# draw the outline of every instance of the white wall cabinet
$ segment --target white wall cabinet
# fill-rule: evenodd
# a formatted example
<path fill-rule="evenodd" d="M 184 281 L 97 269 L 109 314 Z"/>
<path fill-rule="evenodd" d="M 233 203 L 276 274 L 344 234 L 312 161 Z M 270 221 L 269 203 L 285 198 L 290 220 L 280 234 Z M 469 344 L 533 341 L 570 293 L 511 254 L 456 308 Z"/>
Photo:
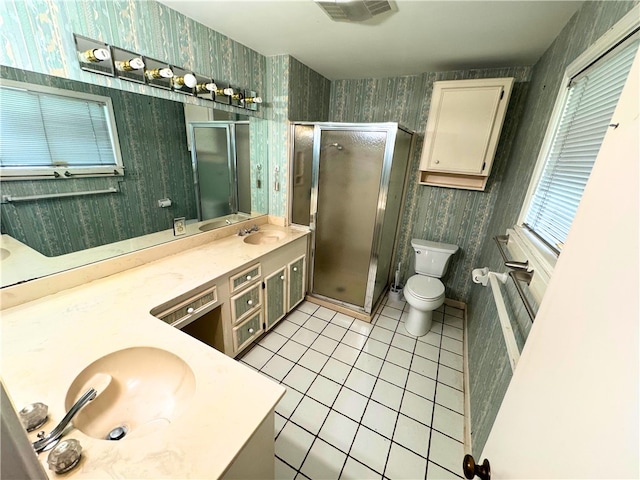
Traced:
<path fill-rule="evenodd" d="M 447 81 L 435 82 L 433 92 L 420 165 L 420 184 L 478 190 L 484 190 L 493 162 L 514 80 L 513 78 L 495 78 L 489 79 Z"/>

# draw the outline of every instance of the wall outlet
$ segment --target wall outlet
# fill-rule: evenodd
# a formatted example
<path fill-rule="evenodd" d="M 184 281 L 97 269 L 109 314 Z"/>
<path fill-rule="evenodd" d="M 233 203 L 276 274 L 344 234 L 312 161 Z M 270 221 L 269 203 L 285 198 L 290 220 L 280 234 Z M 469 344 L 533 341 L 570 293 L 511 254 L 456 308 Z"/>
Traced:
<path fill-rule="evenodd" d="M 174 218 L 173 223 L 174 236 L 184 235 L 186 232 L 186 218 L 184 217 L 180 217 L 178 218 Z"/>

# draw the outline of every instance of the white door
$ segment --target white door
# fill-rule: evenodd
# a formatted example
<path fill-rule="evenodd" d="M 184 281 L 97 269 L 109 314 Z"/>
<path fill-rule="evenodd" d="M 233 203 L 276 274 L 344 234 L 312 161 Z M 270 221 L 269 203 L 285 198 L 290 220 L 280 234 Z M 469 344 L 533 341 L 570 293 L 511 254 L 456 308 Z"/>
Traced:
<path fill-rule="evenodd" d="M 610 128 L 605 138 L 565 245 L 481 458 L 475 460 L 489 459 L 493 478 L 608 478 L 639 478 L 639 315 L 639 158 L 639 59 L 637 55 L 612 121 L 618 128 Z"/>

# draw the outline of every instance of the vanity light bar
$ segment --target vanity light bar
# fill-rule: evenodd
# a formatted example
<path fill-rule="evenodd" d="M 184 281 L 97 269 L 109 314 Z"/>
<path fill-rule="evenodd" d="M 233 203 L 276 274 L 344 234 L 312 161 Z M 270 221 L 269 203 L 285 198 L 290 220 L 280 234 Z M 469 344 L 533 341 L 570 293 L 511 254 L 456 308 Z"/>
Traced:
<path fill-rule="evenodd" d="M 223 104 L 235 106 L 239 108 L 256 111 L 263 100 L 255 92 L 221 82 L 205 76 L 199 75 L 184 68 L 179 67 L 114 46 L 79 35 L 74 34 L 74 40 L 79 63 L 82 70 L 118 78 L 159 88 L 170 90 Z"/>

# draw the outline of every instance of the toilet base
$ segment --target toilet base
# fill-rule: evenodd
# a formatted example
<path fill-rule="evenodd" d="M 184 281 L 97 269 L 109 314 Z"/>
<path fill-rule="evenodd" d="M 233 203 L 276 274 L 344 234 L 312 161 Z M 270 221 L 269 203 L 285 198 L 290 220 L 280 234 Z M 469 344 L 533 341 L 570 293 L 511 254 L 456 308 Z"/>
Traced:
<path fill-rule="evenodd" d="M 408 318 L 405 322 L 405 328 L 408 333 L 414 336 L 419 337 L 426 335 L 431 330 L 433 312 L 432 310 L 426 311 L 417 310 L 416 308 L 410 307 Z"/>

